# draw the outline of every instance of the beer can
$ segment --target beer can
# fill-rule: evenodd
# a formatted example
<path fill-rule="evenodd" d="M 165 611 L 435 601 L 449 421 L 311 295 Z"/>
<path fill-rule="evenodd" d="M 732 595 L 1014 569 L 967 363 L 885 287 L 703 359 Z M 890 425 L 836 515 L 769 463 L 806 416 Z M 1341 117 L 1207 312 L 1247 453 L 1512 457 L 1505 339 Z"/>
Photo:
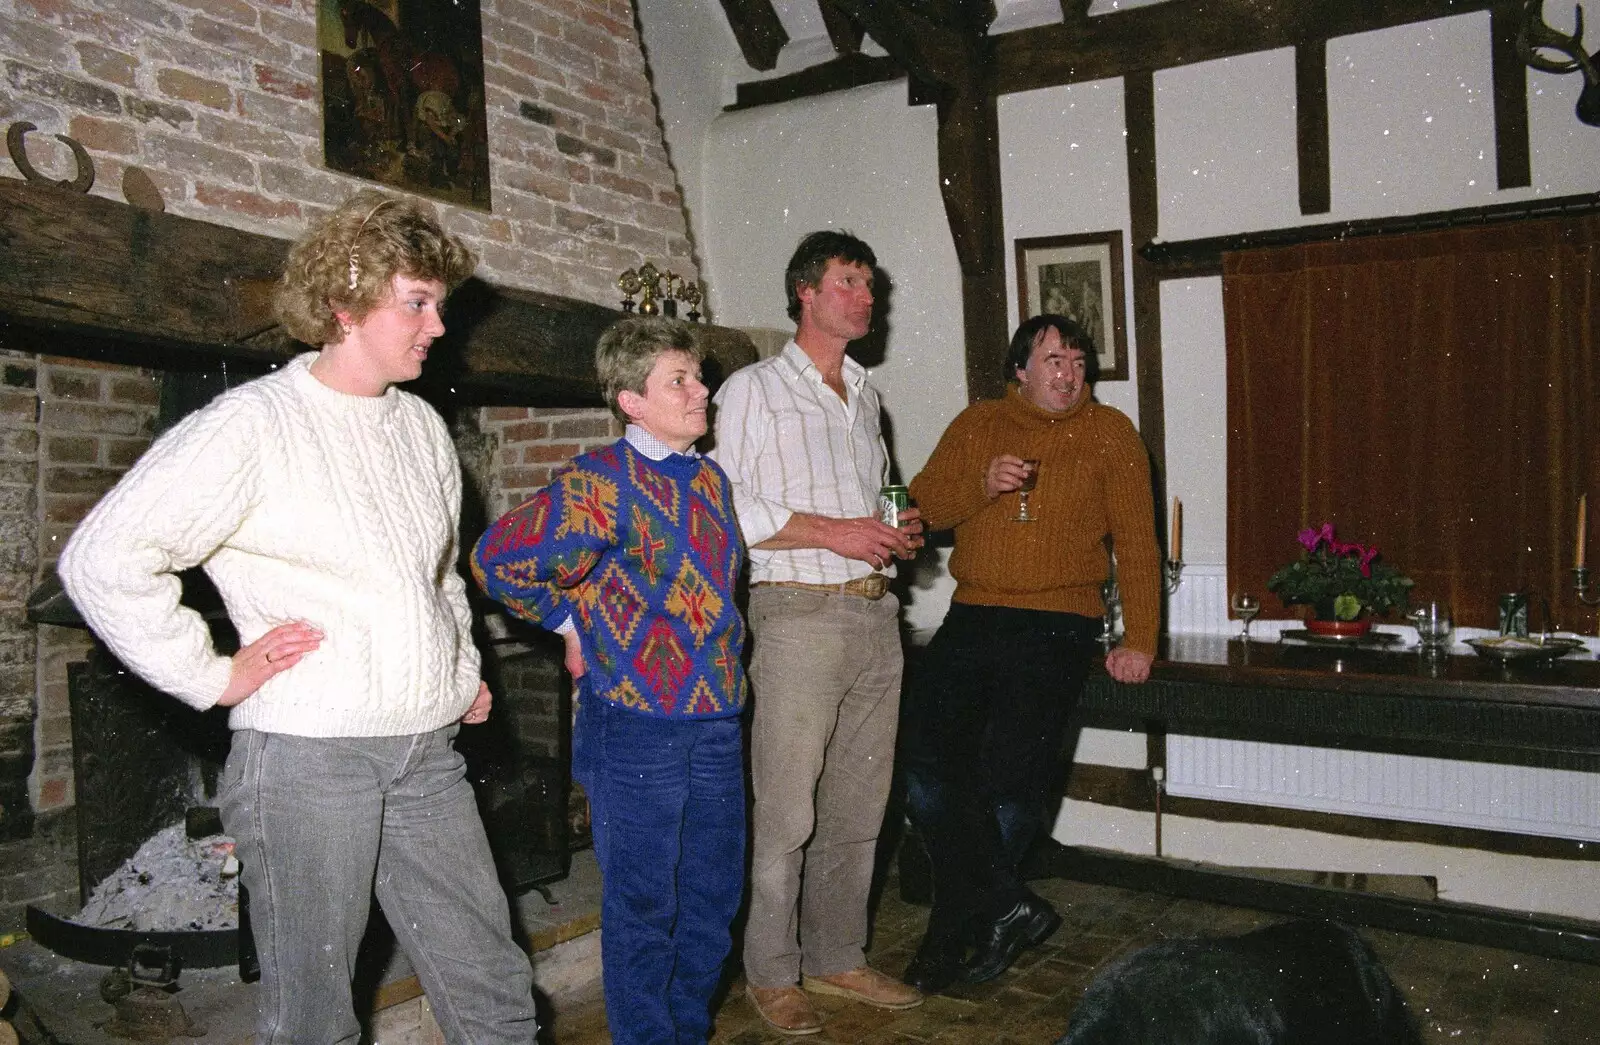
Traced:
<path fill-rule="evenodd" d="M 881 488 L 879 495 L 879 518 L 885 525 L 899 528 L 899 512 L 910 506 L 908 488 L 903 485 L 887 485 Z"/>
<path fill-rule="evenodd" d="M 1499 631 L 1501 635 L 1526 637 L 1528 633 L 1528 612 L 1529 594 L 1522 592 L 1501 594 L 1499 601 Z"/>

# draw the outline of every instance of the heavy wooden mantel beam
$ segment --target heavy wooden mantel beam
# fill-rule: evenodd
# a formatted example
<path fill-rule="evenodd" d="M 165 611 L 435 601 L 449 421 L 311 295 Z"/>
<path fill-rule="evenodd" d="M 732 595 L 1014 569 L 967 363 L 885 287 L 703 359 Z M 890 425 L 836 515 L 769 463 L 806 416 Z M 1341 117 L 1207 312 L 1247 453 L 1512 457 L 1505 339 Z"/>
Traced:
<path fill-rule="evenodd" d="M 0 178 L 0 325 L 24 331 L 30 347 L 66 355 L 115 353 L 117 344 L 129 345 L 128 361 L 147 366 L 168 358 L 175 367 L 209 359 L 279 360 L 305 349 L 285 336 L 270 314 L 270 294 L 290 245 L 287 241 L 163 213 L 156 213 L 49 185 Z M 600 305 L 470 280 L 451 297 L 446 335 L 435 344 L 429 377 L 451 382 L 470 400 L 528 405 L 593 405 L 602 402 L 592 356 L 597 335 L 623 313 Z M 702 325 L 698 334 L 723 374 L 756 359 L 754 346 L 743 332 Z M 74 352 L 74 341 L 94 348 Z"/>

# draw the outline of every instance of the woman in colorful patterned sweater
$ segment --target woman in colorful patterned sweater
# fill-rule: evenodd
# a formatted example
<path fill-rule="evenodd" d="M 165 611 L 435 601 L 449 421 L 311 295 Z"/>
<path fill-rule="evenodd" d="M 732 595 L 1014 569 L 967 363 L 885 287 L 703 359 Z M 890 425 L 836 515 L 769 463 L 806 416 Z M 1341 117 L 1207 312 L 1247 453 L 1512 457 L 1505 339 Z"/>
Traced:
<path fill-rule="evenodd" d="M 707 429 L 707 390 L 700 380 L 700 350 L 689 327 L 675 321 L 638 317 L 618 321 L 599 340 L 595 359 L 607 404 L 628 425 L 622 441 L 577 458 L 537 494 L 494 524 L 474 549 L 474 570 L 486 591 L 521 617 L 564 634 L 577 707 L 573 736 L 573 773 L 590 797 L 596 854 L 602 871 L 602 960 L 608 1020 L 614 1043 L 705 1043 L 711 1028 L 709 1004 L 730 946 L 729 924 L 743 898 L 745 799 L 740 716 L 745 698 L 744 625 L 732 595 L 743 557 L 728 480 L 719 466 L 691 449 Z"/>

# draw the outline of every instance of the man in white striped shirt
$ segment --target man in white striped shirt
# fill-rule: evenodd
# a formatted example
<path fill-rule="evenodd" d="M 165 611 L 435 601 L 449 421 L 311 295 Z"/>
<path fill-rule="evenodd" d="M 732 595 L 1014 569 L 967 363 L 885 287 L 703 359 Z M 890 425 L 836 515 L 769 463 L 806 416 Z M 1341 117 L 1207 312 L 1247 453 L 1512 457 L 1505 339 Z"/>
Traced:
<path fill-rule="evenodd" d="M 879 521 L 876 502 L 889 471 L 877 393 L 866 383 L 866 371 L 844 351 L 871 327 L 874 254 L 866 243 L 847 233 L 821 230 L 804 237 L 785 271 L 789 310 L 798 330 L 780 354 L 731 374 L 716 397 L 716 447 L 712 454 L 733 482 L 736 512 L 749 550 L 753 705 L 751 748 L 753 790 L 752 883 L 744 956 L 748 995 L 765 1021 L 785 1034 L 816 1034 L 822 1025 L 805 991 L 849 997 L 882 1008 L 909 1008 L 922 1002 L 919 992 L 865 965 L 867 906 L 876 842 L 890 785 L 903 661 L 896 597 L 887 590 L 895 558 L 910 558 L 922 542 L 919 512 L 901 511 L 898 528 Z"/>

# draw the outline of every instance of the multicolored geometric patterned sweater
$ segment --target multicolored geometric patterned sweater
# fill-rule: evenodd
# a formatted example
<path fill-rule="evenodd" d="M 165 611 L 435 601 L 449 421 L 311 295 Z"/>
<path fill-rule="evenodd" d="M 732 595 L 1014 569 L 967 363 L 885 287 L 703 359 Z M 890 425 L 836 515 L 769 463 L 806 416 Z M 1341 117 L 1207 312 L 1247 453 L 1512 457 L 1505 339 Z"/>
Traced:
<path fill-rule="evenodd" d="M 727 475 L 709 458 L 676 454 L 655 462 L 625 440 L 577 458 L 538 493 L 492 525 L 473 550 L 473 571 L 485 591 L 520 617 L 554 630 L 569 618 L 577 625 L 588 670 L 584 690 L 596 696 L 642 714 L 678 718 L 713 718 L 737 715 L 743 708 L 746 687 L 742 656 L 745 629 L 732 592 L 744 558 Z"/>

